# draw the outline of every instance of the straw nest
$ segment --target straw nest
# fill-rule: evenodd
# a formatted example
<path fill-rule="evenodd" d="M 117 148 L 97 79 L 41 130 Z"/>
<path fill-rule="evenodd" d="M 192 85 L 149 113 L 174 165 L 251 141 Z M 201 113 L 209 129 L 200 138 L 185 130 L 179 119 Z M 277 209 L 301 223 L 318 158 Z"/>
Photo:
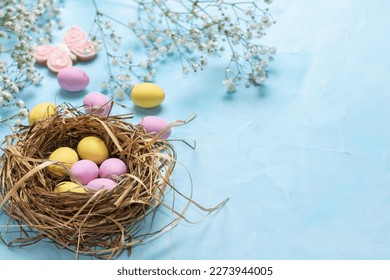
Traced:
<path fill-rule="evenodd" d="M 130 254 L 130 249 L 153 235 L 142 230 L 143 221 L 162 204 L 166 188 L 173 188 L 170 178 L 176 162 L 175 150 L 169 142 L 159 137 L 148 135 L 141 126 L 132 124 L 126 121 L 130 116 L 116 116 L 102 117 L 84 114 L 74 108 L 63 105 L 58 107 L 55 116 L 37 122 L 33 125 L 22 127 L 6 138 L 0 163 L 1 188 L 0 193 L 0 204 L 9 217 L 16 222 L 21 236 L 6 244 L 13 246 L 23 246 L 32 244 L 48 237 L 62 248 L 69 249 L 77 254 L 84 254 L 106 259 L 116 258 L 125 248 Z M 89 191 L 85 193 L 61 193 L 53 192 L 54 187 L 65 178 L 53 177 L 46 167 L 52 164 L 62 164 L 48 160 L 49 155 L 56 149 L 63 146 L 76 148 L 79 141 L 85 136 L 97 136 L 103 140 L 109 149 L 111 157 L 117 157 L 127 163 L 128 173 L 120 177 L 118 186 L 111 190 Z M 171 123 L 169 127 L 184 123 L 180 122 Z M 68 170 L 68 174 L 71 180 L 73 176 Z M 164 229 L 153 233 L 162 233 Z M 183 214 L 176 212 L 179 217 Z M 178 222 L 174 220 L 171 225 Z"/>

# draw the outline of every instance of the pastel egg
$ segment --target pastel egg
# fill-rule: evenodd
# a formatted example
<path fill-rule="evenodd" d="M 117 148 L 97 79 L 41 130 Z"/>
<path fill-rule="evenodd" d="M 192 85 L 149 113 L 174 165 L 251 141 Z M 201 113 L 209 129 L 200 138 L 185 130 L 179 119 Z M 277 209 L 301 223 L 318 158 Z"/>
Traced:
<path fill-rule="evenodd" d="M 71 171 L 74 176 L 81 184 L 85 185 L 89 183 L 91 181 L 99 177 L 99 168 L 96 163 L 90 160 L 86 160 L 81 160 L 74 163 L 71 169 Z"/>
<path fill-rule="evenodd" d="M 108 97 L 103 94 L 99 92 L 92 92 L 88 94 L 84 98 L 83 102 L 84 108 L 87 114 L 92 114 L 102 116 L 108 116 L 110 112 L 112 106 L 112 102 L 111 101 Z"/>
<path fill-rule="evenodd" d="M 112 178 L 113 175 L 120 176 L 126 173 L 127 171 L 127 167 L 125 163 L 121 160 L 118 158 L 110 158 L 106 160 L 100 165 L 99 172 L 99 176 L 102 178 Z"/>
<path fill-rule="evenodd" d="M 40 120 L 45 119 L 49 117 L 54 115 L 55 113 L 56 108 L 55 104 L 48 102 L 44 102 L 46 103 L 41 103 L 32 108 L 29 114 L 28 121 L 30 125 L 31 125 L 37 121 Z"/>
<path fill-rule="evenodd" d="M 73 67 L 67 67 L 59 71 L 57 76 L 57 80 L 61 88 L 66 91 L 73 92 L 77 92 L 82 90 L 86 88 L 89 83 L 89 78 L 87 74 L 80 68 L 72 66 Z"/>
<path fill-rule="evenodd" d="M 131 98 L 135 105 L 136 105 L 142 108 L 152 108 L 157 106 L 161 104 L 165 98 L 165 94 L 162 88 L 159 86 L 155 84 L 148 82 L 144 82 L 146 83 L 135 84 L 131 92 Z"/>
<path fill-rule="evenodd" d="M 107 147 L 105 143 L 100 138 L 93 136 L 89 136 L 84 138 L 79 142 L 77 147 L 77 151 L 81 159 L 87 159 L 92 161 L 99 165 L 100 164 L 109 157 L 109 152 Z"/>
<path fill-rule="evenodd" d="M 114 181 L 110 179 L 106 178 L 99 178 L 93 180 L 88 183 L 87 188 L 94 190 L 96 190 L 105 189 L 110 190 L 116 187 L 117 185 L 118 184 Z"/>
<path fill-rule="evenodd" d="M 71 169 L 74 163 L 78 162 L 78 156 L 75 150 L 72 149 L 68 147 L 61 147 L 53 151 L 49 157 L 49 160 L 61 162 L 66 168 Z M 53 164 L 48 166 L 48 170 L 54 174 L 60 176 L 65 176 L 68 174 L 64 167 L 60 165 L 56 164 Z"/>
<path fill-rule="evenodd" d="M 144 127 L 145 131 L 153 135 L 157 135 L 158 134 L 167 128 L 168 124 L 166 121 L 159 117 L 155 116 L 149 116 L 142 118 L 142 119 L 139 124 L 143 127 Z M 166 139 L 171 135 L 171 129 L 167 129 L 161 136 L 161 138 Z"/>
<path fill-rule="evenodd" d="M 67 181 L 65 181 L 60 183 L 55 187 L 54 192 L 68 192 L 81 193 L 85 193 L 86 191 L 84 188 L 73 182 Z"/>

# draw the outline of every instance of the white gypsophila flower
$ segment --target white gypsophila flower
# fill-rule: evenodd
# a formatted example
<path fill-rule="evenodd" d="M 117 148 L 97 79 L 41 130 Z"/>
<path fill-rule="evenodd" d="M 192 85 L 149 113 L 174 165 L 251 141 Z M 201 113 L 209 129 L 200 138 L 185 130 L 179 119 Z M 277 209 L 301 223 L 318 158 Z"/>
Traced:
<path fill-rule="evenodd" d="M 182 73 L 186 75 L 190 73 L 190 69 L 187 67 L 183 67 L 182 69 Z"/>
<path fill-rule="evenodd" d="M 114 57 L 112 60 L 112 65 L 115 66 L 119 65 L 119 61 L 118 57 Z"/>
<path fill-rule="evenodd" d="M 22 108 L 19 112 L 20 117 L 25 118 L 27 118 L 29 115 L 29 113 L 27 109 L 26 108 Z"/>
<path fill-rule="evenodd" d="M 13 83 L 11 86 L 12 91 L 15 93 L 19 93 L 19 87 L 15 84 Z"/>
<path fill-rule="evenodd" d="M 227 79 L 223 80 L 222 84 L 226 87 L 228 93 L 232 93 L 236 91 L 236 85 L 232 78 L 225 78 Z"/>
<path fill-rule="evenodd" d="M 19 99 L 16 103 L 17 107 L 21 108 L 25 108 L 25 102 L 23 100 Z"/>
<path fill-rule="evenodd" d="M 128 22 L 128 26 L 131 28 L 135 28 L 137 26 L 137 22 L 135 20 L 131 20 Z"/>
<path fill-rule="evenodd" d="M 0 61 L 0 73 L 5 73 L 7 69 L 7 62 L 5 61 Z"/>
<path fill-rule="evenodd" d="M 106 29 L 111 29 L 112 27 L 112 22 L 110 21 L 106 21 L 104 25 Z"/>
<path fill-rule="evenodd" d="M 107 90 L 109 88 L 109 84 L 106 82 L 102 82 L 100 87 L 101 87 L 102 90 Z"/>
<path fill-rule="evenodd" d="M 270 47 L 269 50 L 270 55 L 271 54 L 275 54 L 276 52 L 276 48 L 274 47 Z"/>
<path fill-rule="evenodd" d="M 18 126 L 22 126 L 23 125 L 23 121 L 21 119 L 17 119 L 15 122 L 15 126 L 17 127 Z"/>
<path fill-rule="evenodd" d="M 12 94 L 10 92 L 6 91 L 2 91 L 1 94 L 2 97 L 4 101 L 9 102 L 11 99 L 12 101 Z"/>
<path fill-rule="evenodd" d="M 140 62 L 139 66 L 143 69 L 147 69 L 149 66 L 149 65 L 148 61 L 144 61 Z"/>
<path fill-rule="evenodd" d="M 42 81 L 43 77 L 41 76 L 35 76 L 32 81 L 33 84 L 38 84 Z"/>
<path fill-rule="evenodd" d="M 114 94 L 114 98 L 117 99 L 124 99 L 126 96 L 126 94 L 124 90 L 122 89 L 117 90 Z"/>
<path fill-rule="evenodd" d="M 133 59 L 134 53 L 131 51 L 127 51 L 125 55 L 126 59 L 130 61 Z"/>
<path fill-rule="evenodd" d="M 153 80 L 153 72 L 148 72 L 144 77 L 144 81 L 147 82 L 152 82 Z"/>

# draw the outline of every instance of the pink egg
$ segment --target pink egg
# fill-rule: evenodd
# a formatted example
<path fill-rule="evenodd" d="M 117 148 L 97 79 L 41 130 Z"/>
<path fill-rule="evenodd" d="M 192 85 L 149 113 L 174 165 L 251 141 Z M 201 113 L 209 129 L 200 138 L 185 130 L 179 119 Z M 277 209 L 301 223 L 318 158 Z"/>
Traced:
<path fill-rule="evenodd" d="M 154 116 L 148 116 L 141 119 L 140 125 L 143 126 L 146 131 L 147 132 L 155 135 L 159 133 L 165 129 L 168 125 L 166 121 L 161 118 Z M 161 138 L 166 139 L 171 135 L 171 129 L 169 129 L 161 135 Z"/>
<path fill-rule="evenodd" d="M 82 90 L 86 88 L 89 83 L 89 78 L 87 74 L 81 69 L 77 67 L 71 66 L 73 67 L 67 67 L 59 71 L 57 76 L 57 80 L 61 88 L 66 91 L 73 92 L 77 92 Z"/>
<path fill-rule="evenodd" d="M 117 158 L 110 158 L 106 160 L 100 165 L 99 172 L 99 174 L 101 178 L 112 178 L 113 175 L 119 176 L 125 174 L 127 170 L 126 164 L 121 160 Z"/>
<path fill-rule="evenodd" d="M 93 161 L 89 160 L 81 160 L 75 163 L 74 163 L 71 169 L 72 173 L 79 182 L 84 185 L 88 184 L 91 181 L 99 177 L 99 167 Z"/>
<path fill-rule="evenodd" d="M 118 184 L 114 181 L 110 179 L 104 178 L 98 178 L 89 182 L 87 185 L 88 188 L 93 190 L 97 190 L 104 189 L 110 190 L 116 187 L 117 185 Z"/>
<path fill-rule="evenodd" d="M 111 101 L 108 97 L 101 93 L 97 92 L 92 92 L 88 94 L 84 98 L 83 102 L 84 108 L 87 114 L 93 114 L 103 116 L 108 116 L 110 112 L 112 106 L 112 102 Z"/>

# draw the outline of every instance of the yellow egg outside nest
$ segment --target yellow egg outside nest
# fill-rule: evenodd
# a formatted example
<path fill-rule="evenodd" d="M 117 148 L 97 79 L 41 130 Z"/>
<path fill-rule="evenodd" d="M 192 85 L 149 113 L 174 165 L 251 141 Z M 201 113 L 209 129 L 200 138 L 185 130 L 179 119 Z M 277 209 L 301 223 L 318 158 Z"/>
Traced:
<path fill-rule="evenodd" d="M 79 143 L 77 147 L 77 151 L 81 159 L 87 159 L 92 161 L 99 165 L 109 157 L 109 151 L 104 141 L 97 137 L 93 136 L 90 136 L 83 138 Z"/>
<path fill-rule="evenodd" d="M 67 181 L 65 181 L 60 183 L 55 187 L 54 192 L 61 192 L 59 193 L 65 192 L 84 193 L 87 191 L 84 188 L 73 182 Z"/>
<path fill-rule="evenodd" d="M 61 162 L 66 168 L 70 170 L 74 163 L 76 163 L 79 159 L 77 154 L 76 151 L 70 148 L 66 147 L 61 147 L 52 152 L 50 156 L 49 155 L 49 160 Z M 65 176 L 68 174 L 63 166 L 62 166 L 58 164 L 53 164 L 48 166 L 48 170 L 54 174 L 58 176 Z"/>
<path fill-rule="evenodd" d="M 30 125 L 34 124 L 36 121 L 48 118 L 49 117 L 54 115 L 55 113 L 56 108 L 55 104 L 48 102 L 43 103 L 39 104 L 32 108 L 29 114 L 28 121 Z"/>
<path fill-rule="evenodd" d="M 155 84 L 148 82 L 144 82 L 146 83 L 135 84 L 131 92 L 131 98 L 135 105 L 136 105 L 142 108 L 152 108 L 157 106 L 161 104 L 165 98 L 165 94 L 162 88 L 159 86 Z"/>

